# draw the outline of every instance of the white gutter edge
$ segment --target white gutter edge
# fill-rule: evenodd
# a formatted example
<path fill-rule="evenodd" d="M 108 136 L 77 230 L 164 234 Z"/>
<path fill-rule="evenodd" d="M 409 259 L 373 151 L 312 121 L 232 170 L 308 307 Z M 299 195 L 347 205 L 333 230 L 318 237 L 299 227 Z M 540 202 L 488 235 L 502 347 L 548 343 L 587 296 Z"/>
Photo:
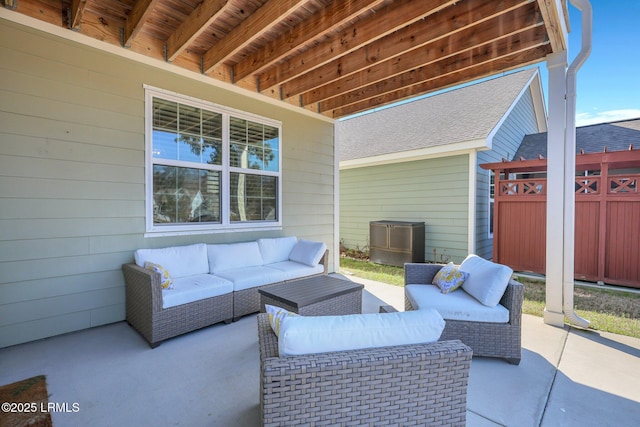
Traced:
<path fill-rule="evenodd" d="M 385 154 L 355 159 L 339 161 L 340 170 L 348 169 L 381 165 L 429 159 L 467 154 L 471 151 L 484 150 L 489 149 L 487 139 L 483 138 L 472 140 L 459 143 L 447 144 L 424 148 Z"/>
<path fill-rule="evenodd" d="M 584 328 L 589 328 L 590 322 L 578 316 L 574 310 L 574 290 L 575 218 L 575 192 L 573 188 L 575 184 L 576 130 L 575 118 L 576 114 L 576 76 L 578 70 L 586 60 L 591 52 L 592 38 L 592 9 L 589 0 L 569 0 L 581 13 L 582 30 L 581 35 L 581 49 L 579 53 L 569 66 L 566 77 L 567 83 L 566 121 L 565 136 L 565 182 L 572 191 L 565 191 L 565 201 L 569 200 L 570 204 L 565 202 L 565 223 L 564 259 L 563 308 L 565 316 L 572 324 Z M 570 224 L 566 223 L 570 219 Z"/>

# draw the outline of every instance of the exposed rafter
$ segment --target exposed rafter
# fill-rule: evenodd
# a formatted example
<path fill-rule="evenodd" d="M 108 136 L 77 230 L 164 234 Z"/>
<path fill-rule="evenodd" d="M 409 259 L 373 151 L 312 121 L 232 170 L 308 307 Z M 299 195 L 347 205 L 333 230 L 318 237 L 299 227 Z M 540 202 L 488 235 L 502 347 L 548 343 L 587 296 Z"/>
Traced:
<path fill-rule="evenodd" d="M 530 1 L 510 1 L 520 7 L 506 14 L 490 14 L 490 9 L 497 10 L 494 0 L 486 0 L 479 11 L 469 11 L 466 15 L 454 16 L 443 12 L 431 20 L 420 21 L 373 43 L 365 49 L 360 49 L 342 58 L 336 67 L 333 63 L 315 70 L 283 85 L 283 94 L 288 97 L 307 91 L 302 96 L 302 103 L 306 105 L 335 96 L 336 92 L 352 90 L 429 64 L 435 61 L 474 47 L 479 43 L 491 42 L 495 36 L 494 26 L 502 26 L 505 34 L 514 34 L 541 22 Z M 379 52 L 386 48 L 383 58 L 389 58 L 381 61 L 373 61 L 368 51 Z M 519 18 L 516 25 L 514 14 Z M 325 81 L 323 85 L 316 84 Z"/>
<path fill-rule="evenodd" d="M 299 5 L 306 0 L 270 0 L 244 21 L 243 21 L 218 43 L 211 47 L 203 56 L 203 73 L 208 73 L 215 67 L 219 65 L 232 55 L 243 49 L 270 29 L 294 12 Z"/>
<path fill-rule="evenodd" d="M 335 61 L 340 57 L 371 42 L 387 35 L 442 9 L 455 1 L 435 0 L 425 1 L 401 0 L 391 4 L 362 20 L 336 34 L 328 40 L 308 50 L 265 72 L 259 79 L 261 89 L 283 84 L 296 77 L 327 63 Z"/>
<path fill-rule="evenodd" d="M 70 16 L 70 20 L 69 27 L 72 29 L 78 29 L 84 13 L 85 7 L 86 9 L 87 0 L 73 0 L 71 5 Z"/>
<path fill-rule="evenodd" d="M 20 0 L 14 13 L 22 13 L 55 25 L 60 25 L 104 42 L 124 46 L 130 50 L 206 76 L 308 110 L 337 118 L 542 61 L 550 54 L 566 48 L 566 0 L 202 0 Z"/>
<path fill-rule="evenodd" d="M 154 5 L 161 0 L 136 0 L 129 17 L 126 21 L 124 28 L 123 42 L 123 46 L 128 47 L 131 45 L 131 41 L 135 38 L 140 31 L 142 27 L 149 18 L 153 11 Z"/>
<path fill-rule="evenodd" d="M 327 7 L 317 12 L 312 16 L 281 35 L 275 40 L 267 44 L 234 66 L 234 73 L 236 80 L 240 80 L 252 74 L 258 73 L 288 55 L 294 50 L 308 42 L 323 36 L 348 21 L 357 18 L 363 9 L 376 7 L 384 0 L 357 0 L 352 2 L 342 1 L 333 2 Z"/>
<path fill-rule="evenodd" d="M 171 34 L 166 43 L 166 55 L 168 61 L 172 61 L 185 49 L 191 44 L 204 32 L 223 14 L 230 5 L 229 0 L 203 0 L 193 11 L 186 20 L 182 22 L 178 28 Z"/>

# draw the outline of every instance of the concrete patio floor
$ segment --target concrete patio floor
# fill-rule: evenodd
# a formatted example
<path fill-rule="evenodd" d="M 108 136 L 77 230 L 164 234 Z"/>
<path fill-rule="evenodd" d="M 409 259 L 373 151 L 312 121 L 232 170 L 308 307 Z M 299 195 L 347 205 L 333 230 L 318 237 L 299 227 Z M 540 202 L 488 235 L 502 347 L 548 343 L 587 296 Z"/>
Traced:
<path fill-rule="evenodd" d="M 57 412 L 52 414 L 54 426 L 201 426 L 244 427 L 260 425 L 258 385 L 259 375 L 256 316 L 251 315 L 229 325 L 219 324 L 169 340 L 152 350 L 138 334 L 124 322 L 109 325 L 11 347 L 0 350 L 0 385 L 41 374 L 46 374 L 50 401 L 72 408 L 76 402 L 79 412 Z M 640 426 L 640 339 L 567 327 L 559 328 L 545 325 L 540 317 L 523 315 L 523 357 L 520 365 L 514 366 L 497 359 L 473 358 L 468 391 L 467 425 L 483 427 L 500 426 Z M 377 312 L 379 305 L 388 304 L 402 310 L 404 305 L 402 288 L 360 279 L 353 280 L 365 284 L 363 312 Z"/>

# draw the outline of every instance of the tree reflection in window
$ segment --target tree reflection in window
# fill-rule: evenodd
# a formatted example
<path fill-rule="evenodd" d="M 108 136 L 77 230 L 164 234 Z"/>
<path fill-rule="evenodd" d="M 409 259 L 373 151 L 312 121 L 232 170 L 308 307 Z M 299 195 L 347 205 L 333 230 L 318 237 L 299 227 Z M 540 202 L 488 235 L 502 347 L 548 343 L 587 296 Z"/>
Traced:
<path fill-rule="evenodd" d="M 159 161 L 154 161 L 153 172 L 153 181 L 154 203 L 153 209 L 154 223 L 220 222 L 221 211 L 220 170 L 211 170 L 200 165 L 222 165 L 222 114 L 154 97 L 153 134 L 153 157 L 186 164 L 193 163 L 193 167 L 185 167 L 163 164 Z"/>
<path fill-rule="evenodd" d="M 278 196 L 280 128 L 228 115 L 228 131 L 224 132 L 224 114 L 169 100 L 153 97 L 152 155 L 153 159 L 153 224 L 222 223 L 222 197 L 227 191 L 230 205 L 227 222 L 278 221 Z M 228 148 L 228 163 L 224 164 L 223 147 Z"/>

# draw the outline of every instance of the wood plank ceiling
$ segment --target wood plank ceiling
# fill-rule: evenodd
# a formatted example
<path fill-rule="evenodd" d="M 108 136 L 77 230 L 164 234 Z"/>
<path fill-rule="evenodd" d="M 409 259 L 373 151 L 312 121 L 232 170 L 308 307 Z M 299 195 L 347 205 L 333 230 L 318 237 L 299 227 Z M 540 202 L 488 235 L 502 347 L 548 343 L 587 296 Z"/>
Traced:
<path fill-rule="evenodd" d="M 545 60 L 546 55 L 566 48 L 560 20 L 566 19 L 566 0 L 561 1 L 565 10 L 558 11 L 555 0 L 213 0 L 2 0 L 5 6 L 15 11 L 172 64 L 334 118 L 339 118 L 401 100 Z"/>

